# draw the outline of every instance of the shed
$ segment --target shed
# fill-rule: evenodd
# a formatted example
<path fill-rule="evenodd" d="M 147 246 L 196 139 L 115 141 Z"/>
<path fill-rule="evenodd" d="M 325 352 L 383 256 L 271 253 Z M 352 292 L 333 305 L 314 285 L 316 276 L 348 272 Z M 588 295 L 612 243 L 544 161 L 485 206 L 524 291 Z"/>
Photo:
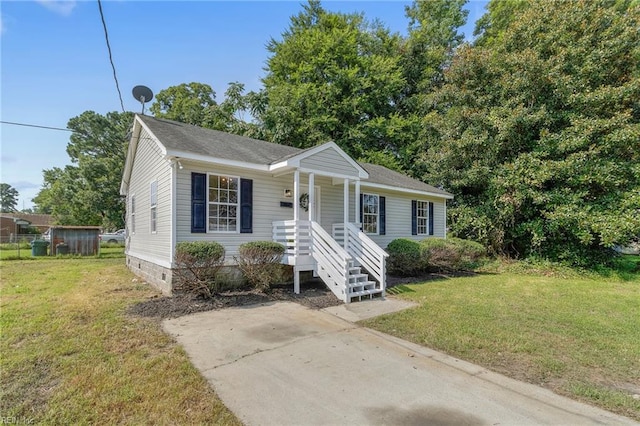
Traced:
<path fill-rule="evenodd" d="M 91 255 L 97 255 L 99 252 L 99 242 L 100 228 L 96 226 L 54 226 L 50 228 L 50 238 L 51 244 L 50 251 L 51 255 L 56 255 L 56 246 L 62 242 L 68 245 L 70 254 Z"/>

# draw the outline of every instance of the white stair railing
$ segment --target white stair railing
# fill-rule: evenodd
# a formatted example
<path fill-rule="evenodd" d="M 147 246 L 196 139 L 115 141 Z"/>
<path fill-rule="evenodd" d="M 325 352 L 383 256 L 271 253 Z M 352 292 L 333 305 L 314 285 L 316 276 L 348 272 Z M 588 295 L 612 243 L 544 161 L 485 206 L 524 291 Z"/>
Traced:
<path fill-rule="evenodd" d="M 339 223 L 333 225 L 333 232 L 335 239 L 343 244 L 346 238 L 346 251 L 379 283 L 380 289 L 384 292 L 386 288 L 386 259 L 389 255 L 353 223 Z"/>
<path fill-rule="evenodd" d="M 285 246 L 285 252 L 283 258 L 283 263 L 291 265 L 299 265 L 309 266 L 308 262 L 302 259 L 312 259 L 315 264 L 311 266 L 336 296 L 341 300 L 348 303 L 347 285 L 349 281 L 349 267 L 353 259 L 342 246 L 335 241 L 317 222 L 307 221 L 286 220 L 286 221 L 273 221 L 273 240 Z"/>
<path fill-rule="evenodd" d="M 317 222 L 311 221 L 312 251 L 312 255 L 317 263 L 317 273 L 323 280 L 335 295 L 346 303 L 350 302 L 347 292 L 347 287 L 349 272 L 349 265 L 353 260 L 344 248 L 339 245 Z"/>

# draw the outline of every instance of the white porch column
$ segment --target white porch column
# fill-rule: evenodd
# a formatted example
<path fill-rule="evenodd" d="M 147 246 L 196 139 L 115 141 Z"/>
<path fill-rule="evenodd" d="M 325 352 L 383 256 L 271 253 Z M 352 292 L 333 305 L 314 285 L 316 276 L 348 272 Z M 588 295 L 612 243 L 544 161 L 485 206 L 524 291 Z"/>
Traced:
<path fill-rule="evenodd" d="M 294 175 L 294 191 L 293 196 L 294 220 L 297 221 L 300 219 L 299 207 L 300 187 L 300 174 L 299 170 L 295 170 Z"/>
<path fill-rule="evenodd" d="M 343 201 L 343 221 L 346 228 L 346 225 L 349 221 L 349 179 L 345 178 L 344 181 L 343 186 L 344 190 Z"/>
<path fill-rule="evenodd" d="M 343 186 L 344 190 L 343 197 L 343 219 L 344 225 L 343 223 L 344 228 L 343 247 L 348 250 L 348 234 L 347 225 L 349 222 L 349 179 L 344 178 Z"/>
<path fill-rule="evenodd" d="M 315 204 L 315 198 L 314 173 L 309 173 L 308 178 L 309 194 L 308 192 L 309 200 L 308 198 L 309 220 L 312 221 L 316 221 L 317 219 L 315 216 L 316 207 Z"/>
<path fill-rule="evenodd" d="M 299 249 L 299 235 L 298 222 L 300 218 L 299 206 L 300 190 L 300 174 L 299 170 L 295 170 L 294 175 L 294 191 L 293 195 L 294 217 L 294 221 L 296 222 L 294 226 L 294 242 L 295 246 L 294 251 L 295 262 L 298 263 Z M 300 272 L 297 265 L 294 265 L 294 293 L 299 295 L 300 291 Z"/>
<path fill-rule="evenodd" d="M 361 198 L 360 181 L 356 179 L 355 186 L 355 213 L 354 222 L 359 224 L 360 220 L 360 214 L 362 206 L 361 205 Z"/>

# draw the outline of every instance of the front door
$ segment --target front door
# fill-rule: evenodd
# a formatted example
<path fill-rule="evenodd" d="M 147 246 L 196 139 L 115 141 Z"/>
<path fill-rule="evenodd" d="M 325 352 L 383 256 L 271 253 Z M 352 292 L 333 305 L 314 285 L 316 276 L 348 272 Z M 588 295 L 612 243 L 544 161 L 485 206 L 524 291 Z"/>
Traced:
<path fill-rule="evenodd" d="M 300 190 L 301 194 L 299 202 L 300 202 L 300 220 L 309 220 L 309 208 L 310 206 L 308 185 L 300 185 Z M 320 204 L 321 196 L 320 186 L 314 186 L 315 209 L 314 213 L 315 221 L 321 224 L 321 202 Z"/>

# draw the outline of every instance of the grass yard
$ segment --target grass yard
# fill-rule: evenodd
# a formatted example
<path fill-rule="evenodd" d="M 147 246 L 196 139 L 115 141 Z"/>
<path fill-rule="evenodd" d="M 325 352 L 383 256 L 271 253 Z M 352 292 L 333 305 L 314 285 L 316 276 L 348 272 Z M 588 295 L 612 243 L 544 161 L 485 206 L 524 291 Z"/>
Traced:
<path fill-rule="evenodd" d="M 20 251 L 14 247 L 6 247 L 0 248 L 0 260 L 45 260 L 53 258 L 49 255 L 45 256 L 32 256 L 31 248 L 27 245 L 21 245 Z M 100 250 L 100 254 L 96 256 L 90 256 L 87 258 L 125 258 L 124 251 L 124 246 L 106 244 L 102 244 Z M 62 258 L 81 257 L 77 255 L 60 255 L 55 258 Z M 10 245 L 15 247 L 15 244 Z"/>
<path fill-rule="evenodd" d="M 444 352 L 514 378 L 549 388 L 556 392 L 635 419 L 640 421 L 640 274 L 632 268 L 640 258 L 627 258 L 618 272 L 604 271 L 599 274 L 557 273 L 505 272 L 438 280 L 395 287 L 389 292 L 421 304 L 417 308 L 363 322 L 365 326 Z"/>
<path fill-rule="evenodd" d="M 0 263 L 1 284 L 0 317 L 0 372 L 2 385 L 0 389 L 0 416 L 10 421 L 36 424 L 241 424 L 225 407 L 191 364 L 183 350 L 169 337 L 163 333 L 157 321 L 130 317 L 125 312 L 129 305 L 154 294 L 146 284 L 140 284 L 126 268 L 122 259 L 68 258 L 41 258 L 34 260 L 4 261 Z"/>

